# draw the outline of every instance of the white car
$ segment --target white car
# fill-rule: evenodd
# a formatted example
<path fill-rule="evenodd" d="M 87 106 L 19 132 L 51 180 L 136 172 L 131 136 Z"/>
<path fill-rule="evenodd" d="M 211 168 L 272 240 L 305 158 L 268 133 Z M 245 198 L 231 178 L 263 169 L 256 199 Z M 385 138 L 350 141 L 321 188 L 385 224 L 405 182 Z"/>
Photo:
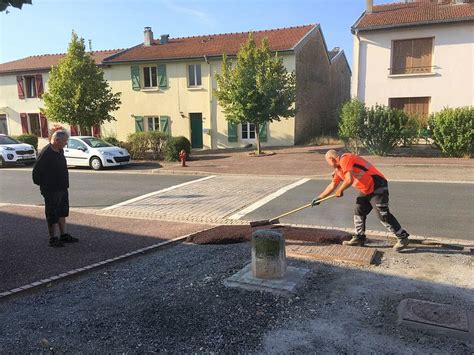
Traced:
<path fill-rule="evenodd" d="M 4 134 L 0 134 L 0 167 L 11 164 L 33 164 L 36 160 L 36 152 L 33 146 L 29 144 L 19 142 L 15 139 Z"/>
<path fill-rule="evenodd" d="M 89 136 L 74 136 L 69 138 L 68 142 L 64 150 L 64 154 L 66 158 L 68 166 L 88 166 L 95 170 L 99 170 L 104 167 L 111 167 L 127 165 L 130 163 L 130 155 L 127 150 L 110 144 L 105 141 L 95 137 Z"/>

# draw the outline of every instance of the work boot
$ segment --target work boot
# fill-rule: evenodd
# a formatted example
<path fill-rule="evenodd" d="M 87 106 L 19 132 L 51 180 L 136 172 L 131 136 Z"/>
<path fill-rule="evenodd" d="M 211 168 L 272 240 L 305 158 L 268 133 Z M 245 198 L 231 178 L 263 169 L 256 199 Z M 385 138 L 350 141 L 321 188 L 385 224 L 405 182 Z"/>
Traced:
<path fill-rule="evenodd" d="M 402 251 L 402 250 L 406 249 L 409 244 L 409 240 L 408 237 L 409 235 L 407 231 L 403 230 L 399 235 L 397 235 L 398 240 L 396 244 L 394 245 L 393 249 L 398 252 Z"/>
<path fill-rule="evenodd" d="M 354 246 L 364 246 L 364 245 L 366 241 L 366 236 L 364 235 L 354 235 L 350 241 L 343 241 L 343 245 Z"/>

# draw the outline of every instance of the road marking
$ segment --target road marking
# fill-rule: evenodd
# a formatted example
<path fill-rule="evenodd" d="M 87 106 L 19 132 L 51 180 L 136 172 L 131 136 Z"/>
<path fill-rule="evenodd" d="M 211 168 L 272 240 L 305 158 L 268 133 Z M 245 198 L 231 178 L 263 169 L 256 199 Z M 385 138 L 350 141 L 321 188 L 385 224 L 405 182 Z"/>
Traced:
<path fill-rule="evenodd" d="M 153 196 L 166 192 L 185 186 L 195 183 L 211 179 L 217 177 L 215 175 L 209 176 L 191 181 L 176 185 L 160 190 L 143 195 L 122 202 L 102 209 L 103 211 L 112 210 L 144 199 Z"/>
<path fill-rule="evenodd" d="M 290 190 L 307 182 L 311 179 L 308 178 L 304 178 L 297 181 L 280 189 L 273 193 L 261 199 L 249 206 L 230 216 L 228 219 L 237 220 L 259 208 L 266 204 L 272 200 L 282 195 Z"/>

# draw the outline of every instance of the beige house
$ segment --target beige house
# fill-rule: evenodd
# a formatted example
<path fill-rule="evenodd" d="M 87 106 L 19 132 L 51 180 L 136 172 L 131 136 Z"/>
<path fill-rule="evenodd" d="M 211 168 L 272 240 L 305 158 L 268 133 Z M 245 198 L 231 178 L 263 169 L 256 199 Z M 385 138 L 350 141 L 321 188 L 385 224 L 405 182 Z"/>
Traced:
<path fill-rule="evenodd" d="M 163 35 L 158 39 L 154 38 L 151 28 L 145 27 L 143 43 L 125 50 L 113 51 L 103 56 L 98 52 L 93 53 L 97 63 L 103 67 L 106 79 L 114 92 L 121 92 L 122 106 L 113 114 L 117 120 L 101 126 L 101 135 L 114 135 L 121 140 L 126 140 L 128 134 L 138 131 L 151 130 L 165 131 L 175 136 L 181 135 L 190 138 L 193 148 L 214 149 L 218 148 L 241 147 L 254 142 L 256 134 L 254 125 L 248 123 L 236 126 L 228 123 L 213 93 L 216 86 L 215 74 L 220 72 L 223 53 L 233 57 L 248 37 L 248 32 L 176 38 Z M 260 132 L 263 141 L 267 146 L 292 145 L 303 142 L 316 135 L 335 131 L 337 124 L 336 108 L 350 96 L 350 69 L 343 51 L 336 48 L 328 52 L 320 25 L 309 25 L 289 28 L 252 32 L 258 44 L 263 38 L 267 38 L 271 49 L 282 57 L 287 70 L 295 71 L 297 84 L 296 117 L 265 125 Z M 39 98 L 20 98 L 17 82 L 21 76 L 26 89 L 30 88 L 28 76 L 42 74 L 43 90 L 47 90 L 47 68 L 26 68 L 20 64 L 31 59 L 25 59 L 0 65 L 0 113 L 7 122 L 8 132 L 13 135 L 28 131 L 40 133 L 46 119 L 38 114 L 43 101 Z M 30 124 L 31 114 L 35 123 L 37 113 L 40 130 Z M 27 116 L 27 123 L 23 125 L 25 112 Z"/>
<path fill-rule="evenodd" d="M 470 1 L 408 1 L 375 6 L 372 0 L 367 0 L 367 9 L 352 27 L 354 45 L 352 95 L 369 105 L 382 104 L 403 109 L 409 112 L 425 115 L 429 113 L 438 111 L 447 106 L 452 107 L 474 105 L 474 3 Z"/>

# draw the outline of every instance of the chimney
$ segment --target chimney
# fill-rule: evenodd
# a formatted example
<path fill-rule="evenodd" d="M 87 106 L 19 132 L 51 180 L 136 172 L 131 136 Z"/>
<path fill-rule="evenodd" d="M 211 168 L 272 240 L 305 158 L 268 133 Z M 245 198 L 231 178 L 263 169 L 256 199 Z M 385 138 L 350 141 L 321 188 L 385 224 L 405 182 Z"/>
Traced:
<path fill-rule="evenodd" d="M 151 27 L 145 27 L 144 30 L 144 46 L 151 46 L 153 43 L 153 33 Z"/>
<path fill-rule="evenodd" d="M 366 0 L 366 13 L 372 13 L 373 11 L 373 0 Z"/>
<path fill-rule="evenodd" d="M 167 44 L 169 40 L 169 34 L 163 34 L 162 36 L 161 34 L 160 43 L 161 44 Z"/>

